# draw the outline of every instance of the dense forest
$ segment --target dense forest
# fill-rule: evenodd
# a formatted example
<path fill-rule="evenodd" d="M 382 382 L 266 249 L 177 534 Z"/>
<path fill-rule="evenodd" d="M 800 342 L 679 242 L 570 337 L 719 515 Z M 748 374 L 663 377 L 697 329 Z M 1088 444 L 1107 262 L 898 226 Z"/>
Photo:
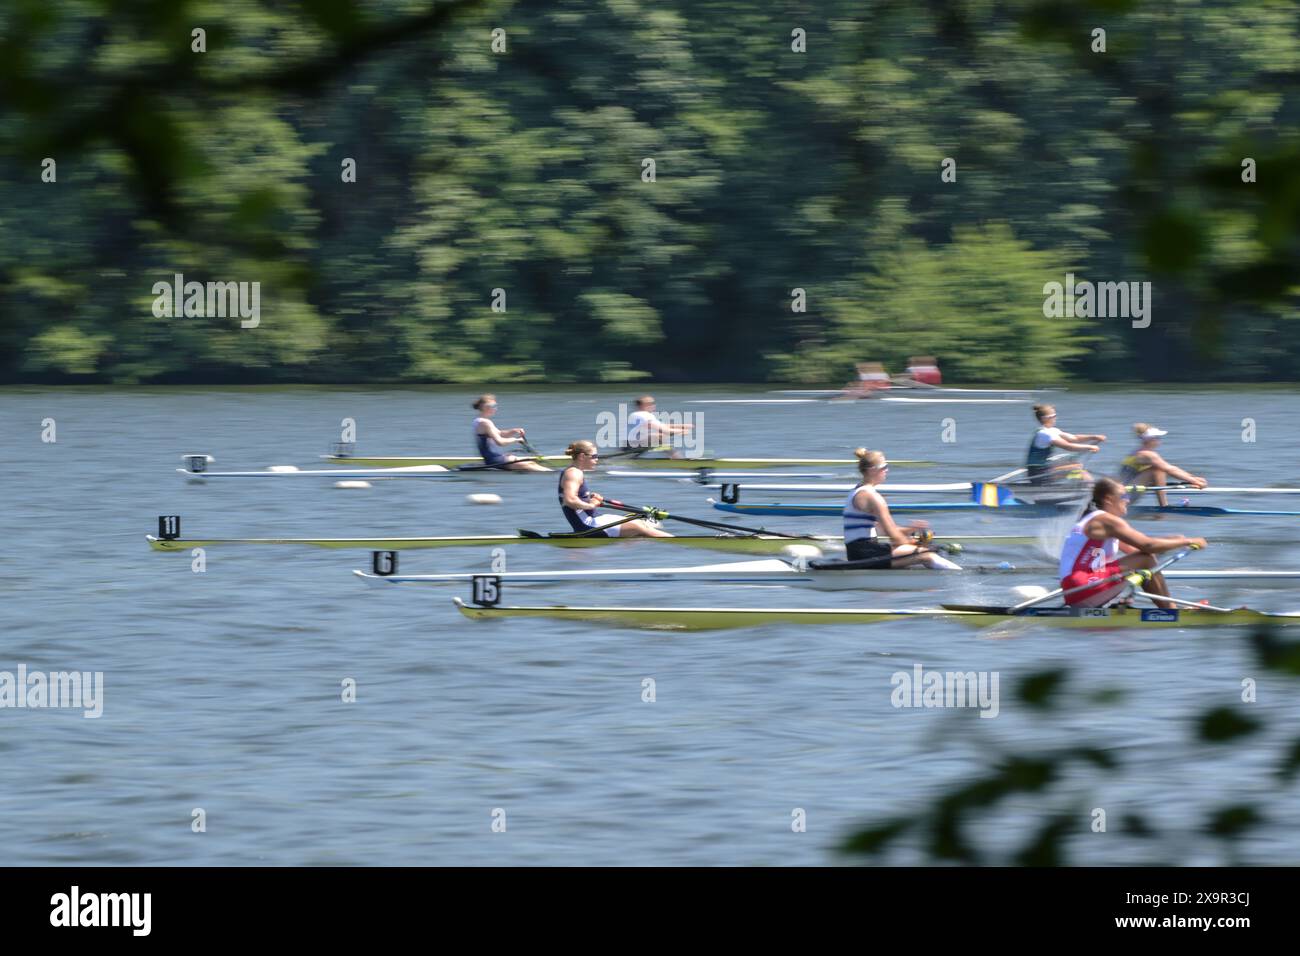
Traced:
<path fill-rule="evenodd" d="M 1069 380 L 1252 381 L 1300 379 L 1300 5 L 1290 2 L 1032 2 L 1017 0 L 759 2 L 591 0 L 207 2 L 189 0 L 10 0 L 0 16 L 0 383 L 773 381 L 842 383 L 862 359 L 900 370 L 909 354 L 936 354 L 952 383 L 1037 384 Z M 1045 287 L 1070 275 L 1091 282 L 1151 283 L 1149 325 L 1114 316 L 1045 315 Z M 159 314 L 157 282 L 259 282 L 259 321 L 251 328 L 233 316 Z"/>

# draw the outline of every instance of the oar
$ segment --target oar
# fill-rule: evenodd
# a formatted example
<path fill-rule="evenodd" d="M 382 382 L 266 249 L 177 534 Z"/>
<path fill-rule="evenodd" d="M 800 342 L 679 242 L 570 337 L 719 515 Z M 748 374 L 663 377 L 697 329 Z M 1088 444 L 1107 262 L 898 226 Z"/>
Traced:
<path fill-rule="evenodd" d="M 669 451 L 671 446 L 663 445 L 658 446 L 641 448 L 627 448 L 607 454 L 601 456 L 603 461 L 608 461 L 609 459 L 627 457 L 640 458 L 651 452 Z"/>
<path fill-rule="evenodd" d="M 640 515 L 658 520 L 669 519 L 710 529 L 789 538 L 799 538 L 808 536 L 770 531 L 766 529 L 749 527 L 708 521 L 676 515 L 656 508 L 631 506 L 612 499 L 605 499 L 602 506 L 614 509 L 632 512 L 634 516 Z"/>
<path fill-rule="evenodd" d="M 1199 488 L 1189 483 L 1175 483 L 1161 486 L 1143 486 L 1139 485 L 1125 486 L 1127 491 L 1138 492 L 1180 491 L 1185 493 L 1204 494 L 1220 493 L 1225 494 L 1300 494 L 1300 488 L 1288 487 L 1279 488 L 1261 487 L 1234 487 L 1208 486 L 1204 488 Z"/>
<path fill-rule="evenodd" d="M 1145 597 L 1155 602 L 1166 601 L 1181 606 L 1193 609 L 1225 613 L 1230 613 L 1233 609 L 1195 602 L 1170 596 L 1152 594 L 1139 590 L 1134 592 L 1136 596 Z"/>

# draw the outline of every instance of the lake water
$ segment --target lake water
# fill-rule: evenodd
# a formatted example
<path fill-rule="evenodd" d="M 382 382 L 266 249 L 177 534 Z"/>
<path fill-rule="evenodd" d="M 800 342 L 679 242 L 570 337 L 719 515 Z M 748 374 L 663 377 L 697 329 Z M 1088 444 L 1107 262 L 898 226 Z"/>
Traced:
<path fill-rule="evenodd" d="M 1039 627 L 983 633 L 945 622 L 673 634 L 550 621 L 466 622 L 451 605 L 460 588 L 366 588 L 350 572 L 369 565 L 366 552 L 210 547 L 202 574 L 185 554 L 155 554 L 144 543 L 160 514 L 181 514 L 186 537 L 510 533 L 520 527 L 560 530 L 554 476 L 379 483 L 362 491 L 297 479 L 187 485 L 174 471 L 183 452 L 214 454 L 219 469 L 315 464 L 351 417 L 362 454 L 471 454 L 469 390 L 248 389 L 0 390 L 8 541 L 0 553 L 1 671 L 103 671 L 103 716 L 86 720 L 79 709 L 0 709 L 0 864 L 830 864 L 852 828 L 919 806 L 986 771 L 998 756 L 1079 744 L 1110 750 L 1122 763 L 1116 774 L 1076 773 L 1043 800 L 1013 802 L 971 829 L 978 844 L 1004 853 L 1030 837 L 1045 806 L 1078 813 L 1069 858 L 1082 863 L 1221 863 L 1221 848 L 1198 828 L 1211 809 L 1255 801 L 1267 820 L 1238 850 L 1241 863 L 1293 863 L 1300 851 L 1300 803 L 1271 774 L 1300 717 L 1300 685 L 1260 670 L 1243 635 L 1229 630 L 1084 632 Z M 895 471 L 894 482 L 987 479 L 1020 463 L 1034 424 L 1027 404 L 689 405 L 690 400 L 764 395 L 757 388 L 660 388 L 659 408 L 703 413 L 704 446 L 720 455 L 841 457 L 857 444 L 945 463 L 938 469 Z M 1292 391 L 1108 391 L 1056 394 L 1062 428 L 1110 435 L 1097 467 L 1108 472 L 1129 448 L 1135 418 L 1167 427 L 1166 456 L 1223 485 L 1293 484 L 1300 462 L 1294 427 L 1300 401 Z M 1006 584 L 978 580 L 940 592 L 828 593 L 674 585 L 515 589 L 506 602 L 920 607 L 943 601 L 1006 600 Z M 596 417 L 635 395 L 630 388 L 501 390 L 500 426 L 523 424 L 544 452 L 596 433 Z M 1294 567 L 1290 518 L 1219 518 L 1142 524 L 1209 536 L 1213 547 L 1185 567 Z M 895 709 L 890 676 L 920 663 L 927 669 L 999 673 L 999 716 L 980 720 L 974 710 Z M 585 551 L 530 547 L 509 551 L 511 570 L 692 564 L 738 557 L 637 544 Z M 598 490 L 712 519 L 703 488 L 665 480 L 592 478 Z M 1264 733 L 1220 748 L 1190 742 L 1192 716 L 1217 705 L 1265 720 Z M 1054 717 L 1029 710 L 1012 693 L 1020 675 L 1068 665 L 1072 706 Z M 931 520 L 941 532 L 1007 534 L 1041 530 L 1049 549 L 1063 530 L 1049 522 L 965 515 Z M 1185 596 L 1283 611 L 1300 607 L 1292 590 L 1199 585 Z M 407 551 L 403 572 L 487 569 L 485 551 Z M 969 562 L 1048 565 L 1053 559 L 1036 547 L 968 553 Z M 1165 838 L 1140 842 L 1119 833 L 1120 816 L 1142 812 Z M 838 533 L 834 519 L 771 518 L 769 528 Z M 1237 499 L 1226 504 L 1300 510 L 1300 499 Z M 1084 699 L 1104 687 L 1123 690 L 1122 700 L 1097 707 Z M 472 491 L 499 492 L 503 506 L 469 505 Z M 1109 833 L 1091 833 L 1091 809 L 1107 810 Z M 1258 680 L 1258 703 L 1241 703 L 1242 679 Z M 42 420 L 54 419 L 57 442 L 42 442 Z M 356 702 L 340 699 L 346 679 L 356 680 Z M 207 832 L 192 832 L 194 809 L 204 812 Z M 791 830 L 795 810 L 806 813 L 806 833 Z M 642 701 L 645 679 L 654 680 L 655 701 Z"/>

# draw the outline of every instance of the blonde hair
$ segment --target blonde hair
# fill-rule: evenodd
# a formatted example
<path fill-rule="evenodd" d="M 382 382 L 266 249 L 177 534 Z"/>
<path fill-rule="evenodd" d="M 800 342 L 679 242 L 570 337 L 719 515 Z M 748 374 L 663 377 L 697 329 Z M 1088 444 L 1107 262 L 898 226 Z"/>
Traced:
<path fill-rule="evenodd" d="M 1133 429 L 1136 436 L 1143 439 L 1146 431 L 1147 432 L 1152 426 L 1144 422 L 1140 422 L 1133 425 Z"/>
<path fill-rule="evenodd" d="M 1050 417 L 1048 413 L 1055 413 L 1055 406 L 1048 404 L 1034 404 L 1033 409 L 1034 413 L 1040 423 L 1044 421 L 1046 417 Z"/>
<path fill-rule="evenodd" d="M 596 444 L 588 440 L 577 440 L 570 443 L 565 450 L 565 454 L 569 455 L 575 462 L 581 454 L 595 454 L 597 450 Z"/>
<path fill-rule="evenodd" d="M 472 403 L 472 407 L 476 410 L 482 410 L 483 406 L 491 402 L 495 402 L 495 395 L 489 393 L 482 395 Z"/>
<path fill-rule="evenodd" d="M 864 478 L 872 468 L 877 468 L 885 463 L 886 457 L 882 451 L 869 451 L 865 448 L 861 447 L 854 450 L 854 456 L 858 459 L 857 468 Z"/>

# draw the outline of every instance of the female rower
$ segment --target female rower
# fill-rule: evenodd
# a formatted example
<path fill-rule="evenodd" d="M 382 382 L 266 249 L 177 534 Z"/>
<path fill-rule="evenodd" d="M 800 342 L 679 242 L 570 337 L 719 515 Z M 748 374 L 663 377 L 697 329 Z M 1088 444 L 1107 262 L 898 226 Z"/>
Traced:
<path fill-rule="evenodd" d="M 514 455 L 506 454 L 503 448 L 506 444 L 523 443 L 526 439 L 524 428 L 499 429 L 491 419 L 496 413 L 498 405 L 494 395 L 486 393 L 473 402 L 472 407 L 480 413 L 473 421 L 473 432 L 479 453 L 487 466 L 495 469 L 542 472 L 553 470 L 534 460 L 521 459 Z"/>
<path fill-rule="evenodd" d="M 843 512 L 844 534 L 847 556 L 850 561 L 879 560 L 882 566 L 896 569 L 920 565 L 934 569 L 959 570 L 959 566 L 932 551 L 925 550 L 911 539 L 906 532 L 928 533 L 928 526 L 923 522 L 914 522 L 905 529 L 900 528 L 893 519 L 884 497 L 876 487 L 886 479 L 889 464 L 883 452 L 857 448 L 855 452 L 862 481 L 849 495 Z"/>
<path fill-rule="evenodd" d="M 905 377 L 914 385 L 940 387 L 942 383 L 942 377 L 936 359 L 931 356 L 914 356 L 909 359 Z"/>
<path fill-rule="evenodd" d="M 605 502 L 603 496 L 590 490 L 585 480 L 585 472 L 596 466 L 599 456 L 595 444 L 586 440 L 578 440 L 569 445 L 565 452 L 572 458 L 572 463 L 561 471 L 558 493 L 562 511 L 573 530 L 579 532 L 593 532 L 593 536 L 616 537 L 672 537 L 673 535 L 641 519 L 629 519 L 614 515 L 596 517 L 593 512 Z"/>
<path fill-rule="evenodd" d="M 888 389 L 891 385 L 891 380 L 882 363 L 873 362 L 856 364 L 857 379 L 845 385 L 843 391 L 844 398 L 863 398 L 872 397 L 877 391 Z"/>
<path fill-rule="evenodd" d="M 665 439 L 677 435 L 683 435 L 693 429 L 693 423 L 676 424 L 665 423 L 657 417 L 656 399 L 648 394 L 635 399 L 636 409 L 628 418 L 624 445 L 624 449 L 650 449 L 663 444 Z"/>
<path fill-rule="evenodd" d="M 1083 588 L 1063 597 L 1066 604 L 1088 607 L 1105 606 L 1119 596 L 1127 584 L 1121 578 L 1091 587 L 1086 586 L 1132 570 L 1153 567 L 1156 563 L 1155 555 L 1185 547 L 1206 548 L 1206 539 L 1178 535 L 1159 537 L 1150 537 L 1134 529 L 1125 519 L 1130 499 L 1121 484 L 1110 478 L 1100 478 L 1094 484 L 1091 499 L 1079 521 L 1073 526 L 1063 546 L 1059 566 L 1060 587 L 1066 591 Z M 1144 587 L 1145 592 L 1166 596 L 1170 594 L 1163 575 L 1156 574 Z M 1171 603 L 1157 600 L 1157 606 L 1170 607 Z"/>
<path fill-rule="evenodd" d="M 1031 441 L 1026 462 L 1027 479 L 1033 484 L 1045 484 L 1067 476 L 1076 477 L 1073 472 L 1078 471 L 1077 477 L 1087 481 L 1092 480 L 1092 476 L 1078 467 L 1077 463 L 1055 466 L 1049 463 L 1053 457 L 1053 447 L 1073 452 L 1098 452 L 1099 448 L 1097 444 L 1106 440 L 1106 436 L 1099 434 L 1074 435 L 1056 427 L 1057 414 L 1054 406 L 1045 404 L 1034 405 L 1034 411 L 1040 426 Z"/>
<path fill-rule="evenodd" d="M 1125 485 L 1164 486 L 1168 476 L 1199 489 L 1208 486 L 1206 479 L 1191 474 L 1163 459 L 1155 449 L 1167 432 L 1145 423 L 1137 423 L 1132 427 L 1140 442 L 1139 448 L 1121 462 L 1120 482 Z M 1162 490 L 1156 490 L 1159 505 L 1167 506 L 1166 493 Z M 1131 497 L 1136 498 L 1140 491 Z"/>

